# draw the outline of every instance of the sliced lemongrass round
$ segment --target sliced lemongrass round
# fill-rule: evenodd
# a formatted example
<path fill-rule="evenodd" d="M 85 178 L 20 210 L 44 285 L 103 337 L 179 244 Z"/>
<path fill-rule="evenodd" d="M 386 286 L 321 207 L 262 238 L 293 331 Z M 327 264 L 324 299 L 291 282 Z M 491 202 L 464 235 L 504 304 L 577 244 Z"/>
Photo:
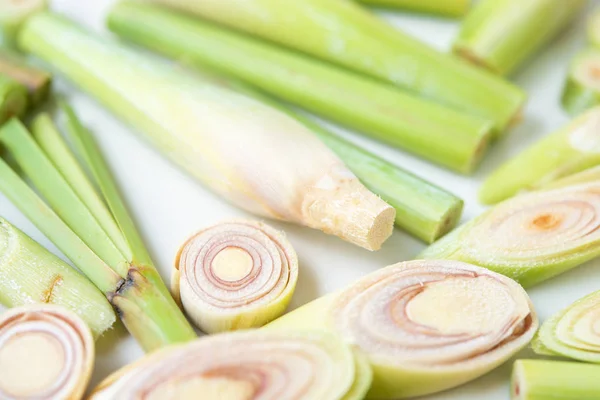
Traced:
<path fill-rule="evenodd" d="M 370 381 L 370 371 L 362 365 L 350 347 L 339 341 L 335 335 L 319 332 L 274 332 L 253 330 L 205 337 L 184 345 L 174 346 L 155 353 L 117 372 L 109 377 L 94 390 L 91 398 L 97 400 L 117 399 L 122 400 L 145 398 L 150 399 L 172 398 L 177 399 L 193 399 L 254 400 L 283 400 L 306 399 L 357 400 L 363 398 Z"/>
<path fill-rule="evenodd" d="M 192 236 L 181 248 L 176 258 L 172 281 L 172 289 L 175 297 L 180 300 L 185 310 L 199 328 L 208 333 L 213 333 L 262 326 L 283 314 L 293 294 L 298 276 L 298 261 L 296 253 L 283 232 L 278 231 L 261 222 L 249 221 L 231 221 L 221 223 L 205 229 Z"/>
<path fill-rule="evenodd" d="M 288 314 L 268 325 L 273 328 L 306 328 L 327 327 L 360 348 L 369 359 L 374 375 L 368 398 L 391 399 L 425 395 L 456 386 L 480 376 L 501 364 L 526 345 L 534 335 L 538 324 L 533 307 L 525 291 L 513 280 L 488 270 L 462 262 L 443 260 L 418 260 L 392 265 L 368 275 L 340 293 L 328 295 Z"/>
<path fill-rule="evenodd" d="M 82 397 L 91 375 L 94 359 L 94 343 L 90 329 L 77 315 L 60 306 L 35 304 L 11 309 L 0 315 L 0 399 L 78 399 Z"/>

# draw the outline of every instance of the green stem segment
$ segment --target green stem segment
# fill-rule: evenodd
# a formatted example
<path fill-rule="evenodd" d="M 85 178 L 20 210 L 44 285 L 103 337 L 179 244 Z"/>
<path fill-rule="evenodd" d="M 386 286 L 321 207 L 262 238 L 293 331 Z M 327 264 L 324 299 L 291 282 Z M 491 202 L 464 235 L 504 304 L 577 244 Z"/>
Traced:
<path fill-rule="evenodd" d="M 0 50 L 0 74 L 7 76 L 20 83 L 26 87 L 29 93 L 29 106 L 34 107 L 44 101 L 48 96 L 50 92 L 51 80 L 52 78 L 50 74 L 37 68 L 28 65 L 19 55 L 5 50 Z"/>
<path fill-rule="evenodd" d="M 16 45 L 16 39 L 19 29 L 27 18 L 33 14 L 47 8 L 47 0 L 5 0 L 0 3 L 0 43 L 6 47 L 12 47 Z"/>
<path fill-rule="evenodd" d="M 163 3 L 197 15 L 261 37 L 391 83 L 434 101 L 492 121 L 497 132 L 502 132 L 516 119 L 525 100 L 525 93 L 518 88 L 490 73 L 434 49 L 386 24 L 352 1 L 338 0 L 311 0 L 296 2 L 273 0 L 231 0 L 192 2 L 184 0 L 149 0 L 155 3 Z M 299 35 L 292 32 L 304 32 Z"/>
<path fill-rule="evenodd" d="M 411 11 L 436 14 L 451 17 L 458 17 L 464 15 L 471 5 L 471 0 L 358 0 L 358 1 L 367 5 L 379 6 L 404 9 Z"/>
<path fill-rule="evenodd" d="M 587 35 L 589 43 L 595 47 L 600 48 L 600 9 L 597 9 L 592 13 L 587 22 Z"/>
<path fill-rule="evenodd" d="M 579 53 L 572 61 L 564 87 L 562 95 L 562 107 L 572 115 L 577 115 L 595 106 L 600 105 L 600 50 L 593 48 L 589 48 Z"/>
<path fill-rule="evenodd" d="M 466 173 L 473 170 L 485 152 L 492 127 L 488 120 L 473 117 L 402 92 L 392 87 L 287 50 L 160 7 L 132 2 L 120 2 L 112 10 L 107 21 L 110 29 L 123 37 L 189 64 L 205 66 L 242 80 L 266 92 L 335 121 L 360 130 L 374 137 L 457 171 Z"/>
<path fill-rule="evenodd" d="M 600 366 L 569 362 L 564 362 L 544 360 L 517 360 L 514 365 L 512 378 L 511 395 L 511 400 L 595 400 L 600 398 Z"/>

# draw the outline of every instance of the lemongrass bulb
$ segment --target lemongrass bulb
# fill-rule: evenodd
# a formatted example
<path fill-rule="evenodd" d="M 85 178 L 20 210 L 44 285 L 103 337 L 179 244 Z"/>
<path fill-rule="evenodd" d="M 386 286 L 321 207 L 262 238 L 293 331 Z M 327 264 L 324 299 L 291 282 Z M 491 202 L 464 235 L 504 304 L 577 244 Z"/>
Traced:
<path fill-rule="evenodd" d="M 83 395 L 90 378 L 94 361 L 94 343 L 90 329 L 77 315 L 60 306 L 36 304 L 11 309 L 0 315 L 0 399 L 80 399 Z"/>
<path fill-rule="evenodd" d="M 370 383 L 370 371 L 355 355 L 352 349 L 338 340 L 335 336 L 319 332 L 271 332 L 254 330 L 204 337 L 188 344 L 170 347 L 155 353 L 111 375 L 94 390 L 91 400 L 131 400 L 143 398 L 154 399 L 170 398 L 174 399 L 277 400 L 313 399 L 342 400 L 361 400 Z"/>
<path fill-rule="evenodd" d="M 367 357 L 373 370 L 373 383 L 367 397 L 377 399 L 395 399 L 429 394 L 459 385 L 484 374 L 507 360 L 530 341 L 536 331 L 538 322 L 530 300 L 524 290 L 515 282 L 504 276 L 470 264 L 445 260 L 419 260 L 392 265 L 370 274 L 341 292 L 319 299 L 288 314 L 270 324 L 269 328 L 328 328 L 359 348 Z"/>
<path fill-rule="evenodd" d="M 172 289 L 175 298 L 180 300 L 186 312 L 201 330 L 208 333 L 213 333 L 261 326 L 283 314 L 293 294 L 298 276 L 298 261 L 296 253 L 284 234 L 260 222 L 238 220 L 215 225 L 198 232 L 185 242 L 177 255 L 173 272 Z"/>

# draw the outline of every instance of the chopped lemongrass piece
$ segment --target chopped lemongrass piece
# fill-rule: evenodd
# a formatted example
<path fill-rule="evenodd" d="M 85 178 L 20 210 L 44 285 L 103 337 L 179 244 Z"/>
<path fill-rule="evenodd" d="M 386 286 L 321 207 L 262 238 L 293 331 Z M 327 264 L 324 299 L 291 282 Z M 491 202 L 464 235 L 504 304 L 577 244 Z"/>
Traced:
<path fill-rule="evenodd" d="M 467 11 L 470 8 L 472 0 L 357 0 L 360 2 L 369 5 L 404 9 L 415 12 L 436 14 L 444 16 L 455 17 L 463 16 Z"/>
<path fill-rule="evenodd" d="M 274 45 L 159 6 L 130 1 L 117 3 L 109 14 L 108 25 L 111 30 L 123 37 L 179 60 L 184 60 L 187 65 L 208 67 L 239 79 L 277 97 L 327 118 L 364 132 L 371 136 L 457 171 L 467 173 L 474 169 L 485 153 L 493 125 L 491 121 L 468 115 L 403 92 L 383 82 L 377 82 L 369 78 Z"/>
<path fill-rule="evenodd" d="M 4 46 L 14 46 L 16 41 L 16 37 L 21 26 L 25 22 L 27 18 L 36 13 L 47 8 L 47 0 L 3 0 L 0 3 L 0 43 Z"/>
<path fill-rule="evenodd" d="M 172 290 L 176 299 L 180 299 L 184 309 L 200 329 L 207 333 L 214 333 L 262 326 L 283 314 L 293 294 L 298 277 L 298 261 L 295 251 L 283 233 L 259 222 L 241 220 L 221 223 L 202 230 L 188 239 L 178 252 L 174 267 L 172 281 Z"/>
<path fill-rule="evenodd" d="M 588 19 L 587 24 L 587 36 L 588 40 L 592 45 L 600 48 L 600 7 L 592 13 Z"/>
<path fill-rule="evenodd" d="M 94 343 L 89 327 L 75 314 L 60 306 L 39 304 L 19 307 L 0 313 L 0 399 L 67 399 L 78 400 L 82 398 L 91 376 L 94 362 Z"/>
<path fill-rule="evenodd" d="M 501 133 L 517 119 L 525 99 L 525 93 L 517 87 L 481 69 L 436 50 L 387 24 L 353 1 L 341 0 L 230 0 L 208 1 L 168 0 L 145 0 L 147 2 L 167 5 L 263 38 L 391 83 L 433 101 L 491 121 L 497 134 Z"/>
<path fill-rule="evenodd" d="M 483 184 L 479 193 L 480 200 L 486 204 L 492 204 L 511 197 L 522 190 L 535 189 L 554 181 L 600 164 L 600 106 L 588 111 L 558 131 L 545 137 L 526 150 L 507 162 L 490 175 Z"/>
<path fill-rule="evenodd" d="M 553 189 L 585 183 L 600 182 L 600 165 L 593 167 L 589 168 L 582 171 L 557 180 L 553 181 L 546 185 L 542 186 L 543 190 Z"/>
<path fill-rule="evenodd" d="M 13 116 L 20 117 L 24 114 L 28 106 L 27 89 L 22 85 L 8 76 L 3 74 L 0 71 L 0 125 L 5 122 Z"/>
<path fill-rule="evenodd" d="M 499 204 L 444 237 L 425 250 L 420 257 L 435 259 L 453 259 L 476 264 L 505 275 L 527 287 L 560 274 L 600 255 L 600 181 L 524 194 Z"/>
<path fill-rule="evenodd" d="M 600 291 L 591 294 L 579 300 L 552 317 L 543 324 L 534 342 L 534 350 L 539 353 L 565 357 L 587 362 L 600 363 L 600 321 Z"/>
<path fill-rule="evenodd" d="M 563 89 L 562 100 L 563 108 L 572 115 L 577 115 L 592 107 L 600 105 L 600 50 L 591 48 L 583 51 L 576 55 L 569 68 L 568 76 Z"/>
<path fill-rule="evenodd" d="M 198 398 L 199 394 L 206 399 L 278 399 L 285 400 L 318 399 L 358 400 L 363 398 L 371 380 L 371 372 L 363 359 L 335 336 L 318 331 L 284 332 L 251 331 L 230 333 L 202 338 L 188 344 L 171 347 L 148 356 L 108 377 L 92 393 L 90 400 L 107 400 L 111 399 L 132 400 L 140 398 Z"/>
<path fill-rule="evenodd" d="M 530 1 L 512 0 L 481 0 L 466 17 L 463 22 L 458 36 L 454 43 L 454 52 L 477 65 L 483 66 L 490 70 L 503 75 L 511 73 L 553 39 L 568 25 L 573 21 L 586 4 L 586 0 L 534 0 Z"/>
<path fill-rule="evenodd" d="M 50 74 L 37 68 L 35 68 L 29 65 L 17 55 L 0 49 L 0 74 L 9 77 L 25 86 L 28 90 L 29 106 L 33 107 L 39 104 L 47 98 L 50 91 L 51 80 L 52 78 Z"/>
<path fill-rule="evenodd" d="M 22 47 L 52 64 L 101 101 L 114 112 L 136 127 L 164 153 L 210 188 L 232 203 L 258 215 L 294 222 L 330 233 L 370 250 L 377 250 L 392 233 L 395 210 L 364 187 L 345 165 L 301 123 L 284 113 L 201 77 L 188 74 L 175 66 L 136 53 L 118 44 L 92 35 L 66 19 L 44 12 L 29 19 L 20 36 Z"/>
<path fill-rule="evenodd" d="M 511 387 L 511 400 L 596 400 L 600 398 L 600 366 L 579 363 L 542 360 L 518 360 L 514 363 Z"/>
<path fill-rule="evenodd" d="M 97 338 L 110 328 L 116 319 L 112 308 L 101 292 L 86 278 L 4 219 L 0 218 L 0 303 L 7 307 L 14 307 L 35 303 L 56 304 L 67 308 L 81 317 L 88 325 Z"/>
<path fill-rule="evenodd" d="M 373 383 L 366 398 L 393 399 L 425 395 L 460 385 L 486 373 L 504 362 L 527 344 L 535 333 L 538 323 L 533 307 L 525 291 L 515 282 L 504 276 L 470 264 L 444 260 L 417 260 L 393 265 L 372 273 L 340 292 L 323 297 L 285 315 L 266 326 L 273 329 L 328 329 L 355 345 L 367 356 L 373 370 Z"/>

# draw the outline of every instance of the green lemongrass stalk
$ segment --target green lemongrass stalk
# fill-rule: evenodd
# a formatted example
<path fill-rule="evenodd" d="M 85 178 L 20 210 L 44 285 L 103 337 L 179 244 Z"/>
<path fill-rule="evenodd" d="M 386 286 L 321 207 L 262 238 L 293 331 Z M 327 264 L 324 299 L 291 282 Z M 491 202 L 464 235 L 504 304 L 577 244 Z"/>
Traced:
<path fill-rule="evenodd" d="M 516 283 L 506 277 L 473 265 L 448 260 L 419 260 L 392 265 L 372 273 L 341 291 L 316 300 L 276 320 L 263 329 L 328 329 L 360 349 L 366 356 L 373 370 L 373 382 L 366 398 L 380 399 L 394 399 L 425 395 L 460 385 L 484 374 L 507 360 L 529 342 L 537 329 L 538 322 L 530 300 L 524 290 Z"/>
<path fill-rule="evenodd" d="M 342 0 L 228 0 L 191 2 L 184 0 L 144 0 L 150 2 L 172 6 L 304 52 L 323 59 L 395 84 L 437 102 L 492 121 L 497 132 L 502 132 L 516 119 L 525 100 L 525 94 L 518 88 L 488 72 L 436 50 L 388 25 L 354 2 Z M 303 31 L 302 35 L 294 34 Z"/>
<path fill-rule="evenodd" d="M 186 312 L 201 330 L 207 333 L 213 333 L 259 327 L 282 315 L 289 303 L 294 292 L 298 277 L 298 259 L 295 251 L 285 236 L 284 232 L 278 231 L 261 222 L 239 220 L 220 223 L 204 229 L 190 237 L 179 249 L 174 265 L 172 280 L 172 291 L 176 299 L 180 300 Z"/>
<path fill-rule="evenodd" d="M 392 87 L 332 65 L 328 65 L 276 46 L 161 7 L 133 2 L 120 2 L 109 13 L 108 24 L 110 29 L 125 38 L 192 65 L 208 65 L 210 68 L 242 80 L 264 91 L 330 119 L 365 132 L 374 137 L 405 149 L 422 157 L 461 172 L 471 172 L 486 150 L 492 127 L 491 122 L 464 114 L 404 93 Z"/>
<path fill-rule="evenodd" d="M 83 276 L 4 219 L 0 218 L 0 279 L 0 304 L 10 308 L 34 303 L 53 304 L 65 307 L 78 315 L 87 323 L 96 337 L 100 336 L 111 327 L 116 318 L 111 306 L 101 292 Z M 0 171 L 5 165 L 0 164 Z"/>
<path fill-rule="evenodd" d="M 369 5 L 404 9 L 417 12 L 437 14 L 444 16 L 457 17 L 464 15 L 471 6 L 471 0 L 357 0 L 360 2 Z"/>
<path fill-rule="evenodd" d="M 138 54 L 115 43 L 94 36 L 64 18 L 47 13 L 32 17 L 21 32 L 20 42 L 23 48 L 50 62 L 122 118 L 136 127 L 163 152 L 210 188 L 232 203 L 258 215 L 294 222 L 334 234 L 370 250 L 377 250 L 392 232 L 395 210 L 365 188 L 340 160 L 303 125 L 286 114 L 202 77 L 189 75 L 179 68 Z"/>
<path fill-rule="evenodd" d="M 142 252 L 142 258 L 136 258 L 136 248 L 130 245 L 137 240 L 129 236 L 123 227 L 120 242 L 129 244 L 128 253 L 121 252 L 99 222 L 105 215 L 94 215 L 72 187 L 77 181 L 68 181 L 73 175 L 68 174 L 62 175 L 49 158 L 17 120 L 11 120 L 0 129 L 0 141 L 50 205 L 45 204 L 4 162 L 0 163 L 0 190 L 48 237 L 54 242 L 57 246 L 107 297 L 128 329 L 145 350 L 152 350 L 165 345 L 195 339 L 195 333 L 175 303 L 154 267 L 145 257 L 146 252 Z M 114 211 L 112 216 L 120 227 L 125 226 Z M 109 185 L 110 175 L 105 171 L 103 185 Z M 88 166 L 91 171 L 102 167 L 90 162 Z M 44 129 L 38 122 L 37 129 Z M 99 152 L 90 147 L 89 151 Z M 81 196 L 87 199 L 93 196 Z M 78 188 L 80 194 L 83 188 Z"/>
<path fill-rule="evenodd" d="M 578 184 L 596 182 L 600 182 L 600 165 L 593 167 L 589 168 L 582 171 L 557 180 L 549 183 L 541 187 L 541 189 L 552 189 L 564 187 Z"/>
<path fill-rule="evenodd" d="M 49 95 L 52 78 L 50 74 L 37 68 L 30 66 L 18 55 L 4 50 L 0 50 L 0 74 L 7 76 L 20 83 L 26 87 L 29 93 L 29 100 L 28 105 L 32 107 L 36 106 L 45 100 Z"/>
<path fill-rule="evenodd" d="M 600 322 L 600 290 L 579 300 L 553 316 L 543 324 L 534 342 L 534 350 L 540 354 L 566 357 L 587 362 L 600 363 L 600 332 L 597 327 Z"/>
<path fill-rule="evenodd" d="M 577 115 L 594 106 L 600 105 L 600 50 L 593 48 L 589 48 L 576 55 L 571 64 L 563 90 L 561 102 L 564 109 L 572 115 Z"/>
<path fill-rule="evenodd" d="M 16 46 L 16 39 L 19 29 L 26 19 L 33 14 L 47 8 L 47 0 L 5 0 L 0 3 L 0 42 L 4 46 Z"/>
<path fill-rule="evenodd" d="M 511 400 L 595 400 L 600 398 L 600 366 L 570 362 L 564 362 L 544 360 L 517 360 L 514 364 L 511 387 Z"/>
<path fill-rule="evenodd" d="M 456 229 L 432 245 L 421 254 L 422 258 L 459 260 L 476 264 L 505 275 L 527 287 L 560 274 L 600 255 L 600 180 L 556 189 L 523 194 L 495 206 L 478 217 Z"/>
<path fill-rule="evenodd" d="M 511 73 L 560 33 L 576 17 L 586 4 L 586 0 L 529 0 L 524 2 L 519 0 L 482 0 L 473 9 L 464 20 L 459 34 L 454 43 L 453 48 L 455 53 L 476 64 L 503 75 Z"/>
<path fill-rule="evenodd" d="M 8 76 L 0 73 L 0 125 L 9 119 L 14 116 L 20 117 L 24 114 L 28 106 L 27 89 L 22 85 Z"/>
<path fill-rule="evenodd" d="M 15 308 L 0 314 L 0 397 L 7 399 L 67 399 L 78 400 L 82 398 L 92 374 L 95 356 L 93 339 L 89 328 L 79 316 L 60 306 L 47 304 L 37 304 Z"/>
<path fill-rule="evenodd" d="M 486 204 L 492 204 L 508 198 L 516 194 L 521 190 L 534 189 L 553 181 L 573 174 L 594 166 L 600 164 L 600 106 L 590 110 L 556 132 L 545 137 L 526 150 L 507 162 L 490 175 L 485 181 L 479 191 L 479 199 Z"/>
<path fill-rule="evenodd" d="M 363 357 L 332 335 L 318 331 L 270 332 L 252 330 L 244 332 L 231 333 L 201 338 L 189 344 L 174 346 L 151 355 L 118 371 L 104 380 L 92 393 L 90 399 L 96 400 L 113 399 L 133 400 L 142 397 L 196 398 L 200 392 L 205 399 L 246 399 L 271 398 L 295 400 L 306 399 L 324 399 L 357 400 L 362 399 L 371 381 L 371 372 Z"/>
<path fill-rule="evenodd" d="M 592 13 L 588 19 L 586 29 L 587 27 L 587 37 L 589 43 L 596 47 L 600 47 L 600 9 L 597 9 Z"/>

